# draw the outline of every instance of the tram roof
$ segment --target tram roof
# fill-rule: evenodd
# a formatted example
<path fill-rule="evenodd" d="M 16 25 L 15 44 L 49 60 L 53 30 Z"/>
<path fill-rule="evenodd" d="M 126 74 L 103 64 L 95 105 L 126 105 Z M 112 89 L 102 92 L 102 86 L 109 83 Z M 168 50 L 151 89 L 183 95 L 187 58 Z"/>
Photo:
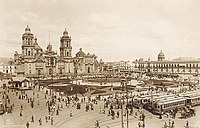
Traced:
<path fill-rule="evenodd" d="M 154 97 L 153 100 L 156 100 L 165 98 L 174 97 L 176 95 L 174 94 L 171 94 L 167 95 L 161 95 L 157 97 Z"/>
<path fill-rule="evenodd" d="M 194 91 L 190 91 L 185 93 L 179 94 L 182 96 L 190 96 L 198 94 L 200 94 L 200 90 L 196 90 Z"/>
<path fill-rule="evenodd" d="M 167 104 L 181 101 L 185 101 L 185 98 L 183 97 L 175 97 L 173 98 L 161 100 L 159 100 L 158 99 L 157 104 Z"/>

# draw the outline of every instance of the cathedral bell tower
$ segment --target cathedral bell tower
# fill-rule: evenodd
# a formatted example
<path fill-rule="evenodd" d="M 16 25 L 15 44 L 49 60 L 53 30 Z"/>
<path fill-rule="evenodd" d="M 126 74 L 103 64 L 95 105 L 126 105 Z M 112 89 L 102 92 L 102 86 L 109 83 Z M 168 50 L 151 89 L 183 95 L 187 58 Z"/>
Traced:
<path fill-rule="evenodd" d="M 65 28 L 65 32 L 64 30 L 63 35 L 60 39 L 60 56 L 63 58 L 71 58 L 72 56 L 71 51 L 72 53 L 71 39 L 71 38 L 72 37 L 68 36 L 68 33 Z"/>
<path fill-rule="evenodd" d="M 29 58 L 34 56 L 34 46 L 35 48 L 34 43 L 34 35 L 32 34 L 30 29 L 28 25 L 27 26 L 25 29 L 25 32 L 22 36 L 22 47 L 21 45 L 22 50 L 22 54 L 24 58 Z"/>

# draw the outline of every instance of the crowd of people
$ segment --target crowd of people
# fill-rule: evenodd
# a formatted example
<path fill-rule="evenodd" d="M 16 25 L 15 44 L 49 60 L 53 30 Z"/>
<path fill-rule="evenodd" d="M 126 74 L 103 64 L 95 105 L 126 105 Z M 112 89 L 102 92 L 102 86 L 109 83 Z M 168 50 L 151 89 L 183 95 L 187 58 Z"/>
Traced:
<path fill-rule="evenodd" d="M 6 100 L 7 104 L 6 108 L 8 113 L 12 113 L 13 109 L 15 106 L 14 102 L 13 102 L 10 97 L 11 94 L 20 101 L 25 101 L 21 104 L 19 112 L 19 116 L 22 117 L 24 116 L 23 111 L 24 113 L 24 106 L 29 107 L 31 108 L 29 109 L 33 109 L 36 107 L 40 107 L 41 105 L 45 105 L 47 109 L 47 110 L 46 114 L 40 117 L 32 112 L 33 115 L 29 118 L 31 119 L 27 119 L 26 126 L 28 128 L 34 123 L 36 122 L 36 119 L 38 119 L 38 126 L 41 126 L 48 123 L 53 126 L 54 124 L 54 120 L 55 116 L 59 116 L 61 111 L 63 111 L 63 109 L 68 109 L 69 113 L 69 118 L 72 118 L 74 115 L 72 110 L 76 109 L 79 110 L 83 110 L 86 112 L 93 111 L 97 110 L 99 114 L 103 114 L 106 116 L 111 117 L 111 120 L 116 120 L 114 119 L 119 118 L 122 116 L 126 117 L 127 116 L 131 116 L 137 119 L 139 128 L 145 127 L 145 113 L 143 113 L 143 109 L 142 108 L 134 110 L 133 104 L 133 99 L 135 95 L 127 103 L 124 99 L 122 95 L 120 96 L 115 95 L 115 96 L 109 95 L 111 96 L 83 96 L 79 97 L 76 95 L 62 97 L 54 95 L 49 95 L 41 91 L 40 88 L 35 88 L 32 90 L 23 90 L 9 89 L 9 88 L 3 93 L 2 98 Z M 96 128 L 100 128 L 100 122 L 96 119 L 95 126 Z M 174 126 L 174 122 L 172 121 L 171 125 Z M 45 99 L 42 102 L 41 99 Z M 167 126 L 166 122 L 164 126 Z M 172 116 L 175 118 L 176 115 Z"/>

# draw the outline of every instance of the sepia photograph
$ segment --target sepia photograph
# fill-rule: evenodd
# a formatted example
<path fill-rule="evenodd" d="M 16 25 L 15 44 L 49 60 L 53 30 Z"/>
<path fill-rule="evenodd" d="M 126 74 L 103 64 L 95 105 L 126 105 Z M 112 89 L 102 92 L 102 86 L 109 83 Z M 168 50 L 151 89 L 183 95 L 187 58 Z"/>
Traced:
<path fill-rule="evenodd" d="M 165 0 L 0 0 L 0 128 L 200 128 L 200 0 Z"/>

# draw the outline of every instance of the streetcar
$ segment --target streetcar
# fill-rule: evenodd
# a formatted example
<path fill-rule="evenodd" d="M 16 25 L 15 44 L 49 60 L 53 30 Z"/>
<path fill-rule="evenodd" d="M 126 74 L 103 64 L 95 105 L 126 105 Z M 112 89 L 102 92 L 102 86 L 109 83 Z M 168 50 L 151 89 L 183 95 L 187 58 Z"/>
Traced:
<path fill-rule="evenodd" d="M 158 101 L 156 100 L 161 100 L 175 97 L 177 96 L 174 94 L 170 94 L 168 95 L 161 95 L 153 98 L 153 102 Z"/>
<path fill-rule="evenodd" d="M 193 94 L 195 95 L 186 96 L 187 101 L 187 105 L 190 106 L 195 106 L 200 105 L 200 94 L 195 94 L 197 95 Z"/>
<path fill-rule="evenodd" d="M 157 101 L 153 103 L 152 108 L 153 106 L 152 112 L 153 110 L 153 113 L 157 114 L 161 114 L 166 112 L 170 112 L 172 110 L 176 109 L 180 109 L 184 108 L 187 104 L 186 99 L 185 97 L 173 97 L 175 98 L 170 97 L 172 98 L 157 100 Z"/>
<path fill-rule="evenodd" d="M 151 94 L 153 95 L 148 95 L 138 96 L 133 102 L 133 106 L 137 108 L 144 107 L 145 104 L 150 103 L 151 99 L 154 97 L 158 97 L 158 94 Z"/>
<path fill-rule="evenodd" d="M 195 90 L 197 91 L 191 91 L 184 93 L 180 94 L 180 96 L 185 97 L 187 101 L 187 106 L 193 106 L 200 105 L 200 90 Z"/>

